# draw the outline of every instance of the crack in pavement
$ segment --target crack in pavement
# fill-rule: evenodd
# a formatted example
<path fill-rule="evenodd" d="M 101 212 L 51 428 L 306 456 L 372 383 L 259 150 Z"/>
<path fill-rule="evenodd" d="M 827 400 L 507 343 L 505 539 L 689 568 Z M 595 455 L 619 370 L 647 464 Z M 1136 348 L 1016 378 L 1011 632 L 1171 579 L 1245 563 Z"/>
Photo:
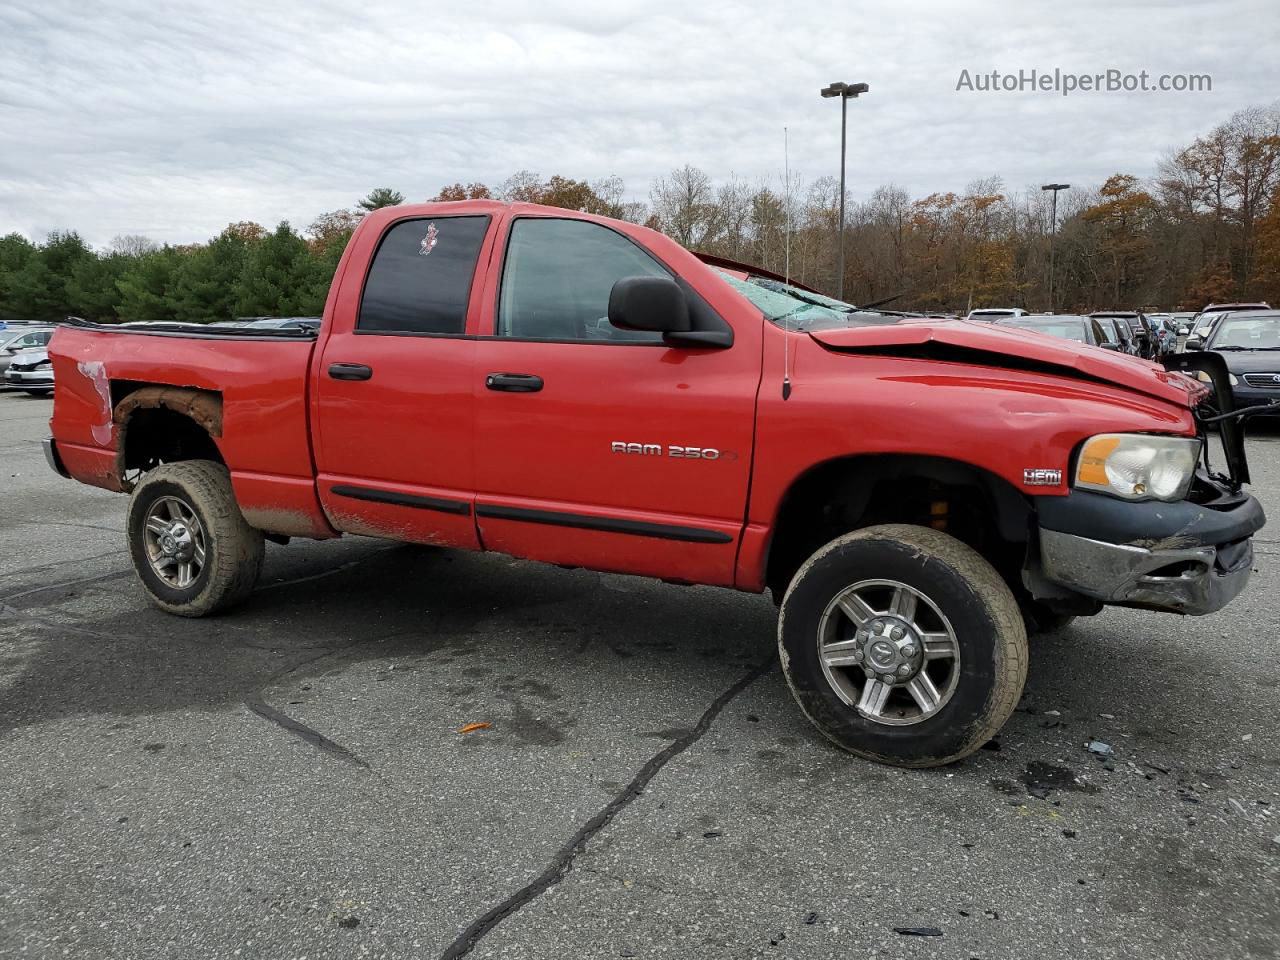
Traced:
<path fill-rule="evenodd" d="M 540 875 L 469 924 L 440 955 L 440 960 L 457 960 L 472 951 L 478 943 L 500 923 L 564 879 L 590 840 L 610 823 L 618 813 L 641 795 L 648 784 L 670 761 L 693 745 L 709 731 L 714 721 L 728 704 L 770 669 L 777 660 L 771 656 L 754 667 L 712 702 L 692 729 L 649 759 L 632 780 L 619 794 L 575 832 Z"/>
<path fill-rule="evenodd" d="M 322 751 L 353 765 L 366 769 L 370 768 L 370 764 L 345 747 L 333 741 L 314 729 L 272 707 L 260 699 L 245 700 L 246 707 L 255 714 L 277 725 L 316 747 Z"/>
<path fill-rule="evenodd" d="M 256 695 L 244 701 L 244 705 L 253 713 L 273 723 L 327 753 L 361 768 L 370 769 L 370 764 L 345 747 L 267 703 L 264 698 L 265 691 L 307 666 L 327 658 L 340 655 L 359 645 L 359 640 L 334 648 L 327 648 L 323 652 L 303 659 L 277 672 L 267 679 Z"/>
<path fill-rule="evenodd" d="M 37 594 L 80 585 L 122 578 L 133 573 L 132 567 L 109 573 L 57 582 L 39 587 L 31 588 L 9 595 L 0 597 L 0 603 L 11 604 L 17 600 Z"/>

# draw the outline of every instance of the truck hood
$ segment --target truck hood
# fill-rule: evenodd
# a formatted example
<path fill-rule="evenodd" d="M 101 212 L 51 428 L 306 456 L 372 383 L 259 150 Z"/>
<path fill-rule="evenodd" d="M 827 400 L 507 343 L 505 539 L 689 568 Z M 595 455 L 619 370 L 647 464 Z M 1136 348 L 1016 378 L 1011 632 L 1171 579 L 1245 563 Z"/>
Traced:
<path fill-rule="evenodd" d="M 1040 333 L 974 321 L 905 320 L 897 323 L 810 331 L 809 336 L 825 348 L 834 352 L 927 359 L 978 366 L 1029 371 L 1116 385 L 1188 408 L 1196 404 L 1208 391 L 1207 387 L 1183 374 L 1167 371 L 1155 363 Z"/>

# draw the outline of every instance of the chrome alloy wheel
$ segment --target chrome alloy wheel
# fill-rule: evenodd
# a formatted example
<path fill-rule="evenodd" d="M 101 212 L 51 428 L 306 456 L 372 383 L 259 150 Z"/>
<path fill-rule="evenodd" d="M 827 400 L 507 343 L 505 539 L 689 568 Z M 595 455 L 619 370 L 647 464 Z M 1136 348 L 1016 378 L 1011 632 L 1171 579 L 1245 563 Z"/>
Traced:
<path fill-rule="evenodd" d="M 179 589 L 186 589 L 197 579 L 206 561 L 206 546 L 204 529 L 197 515 L 189 505 L 176 497 L 166 496 L 158 499 L 150 506 L 144 520 L 144 541 L 147 556 L 153 571 L 166 585 Z"/>
<path fill-rule="evenodd" d="M 949 701 L 958 683 L 960 663 L 958 642 L 951 624 L 934 603 L 922 592 L 897 580 L 863 580 L 844 589 L 829 603 L 819 623 L 817 640 L 822 671 L 840 699 L 871 721 L 888 725 L 910 725 L 930 718 Z"/>

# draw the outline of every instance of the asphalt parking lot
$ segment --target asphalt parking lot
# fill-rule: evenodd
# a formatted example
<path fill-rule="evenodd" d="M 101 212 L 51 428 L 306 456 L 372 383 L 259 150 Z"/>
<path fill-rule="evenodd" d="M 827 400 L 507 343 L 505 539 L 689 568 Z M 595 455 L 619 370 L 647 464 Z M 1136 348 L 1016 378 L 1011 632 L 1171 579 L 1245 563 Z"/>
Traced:
<path fill-rule="evenodd" d="M 1259 429 L 1249 448 L 1257 492 L 1275 519 L 1257 541 L 1257 572 L 1245 595 L 1223 613 L 1197 620 L 1115 609 L 1034 644 L 1025 698 L 993 748 L 945 770 L 898 771 L 843 756 L 807 725 L 776 670 L 773 605 L 765 598 L 360 539 L 269 547 L 263 587 L 234 614 L 195 622 L 151 609 L 132 577 L 122 533 L 125 498 L 62 480 L 47 470 L 37 441 L 46 435 L 51 401 L 0 393 L 0 956 L 112 958 L 757 957 L 1272 957 L 1280 955 L 1280 642 L 1280 428 Z M 1108 760 L 1085 750 L 1094 738 L 1115 748 Z M 941 937 L 894 932 L 934 927 Z"/>

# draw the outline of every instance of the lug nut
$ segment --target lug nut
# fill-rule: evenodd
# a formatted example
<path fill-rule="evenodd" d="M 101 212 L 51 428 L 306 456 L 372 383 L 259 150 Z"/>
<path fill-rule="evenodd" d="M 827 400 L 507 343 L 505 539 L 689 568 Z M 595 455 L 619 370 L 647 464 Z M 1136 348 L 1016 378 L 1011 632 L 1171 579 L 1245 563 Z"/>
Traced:
<path fill-rule="evenodd" d="M 882 681 L 886 684 L 892 685 L 895 681 L 894 675 L 890 674 L 886 674 L 881 677 Z"/>
<path fill-rule="evenodd" d="M 915 647 L 911 644 L 907 644 L 900 649 L 903 656 L 910 657 L 914 656 L 916 652 Z"/>
<path fill-rule="evenodd" d="M 902 664 L 898 669 L 898 673 L 904 677 L 910 674 L 912 668 L 907 664 Z"/>
<path fill-rule="evenodd" d="M 864 667 L 864 672 L 866 677 L 870 679 L 875 676 L 873 668 L 868 667 Z"/>
<path fill-rule="evenodd" d="M 856 661 L 861 661 L 863 657 L 863 651 L 859 648 L 852 651 L 852 658 Z"/>
<path fill-rule="evenodd" d="M 902 639 L 905 634 L 905 632 L 903 628 L 899 626 L 893 628 L 890 635 L 893 640 L 897 641 Z"/>

